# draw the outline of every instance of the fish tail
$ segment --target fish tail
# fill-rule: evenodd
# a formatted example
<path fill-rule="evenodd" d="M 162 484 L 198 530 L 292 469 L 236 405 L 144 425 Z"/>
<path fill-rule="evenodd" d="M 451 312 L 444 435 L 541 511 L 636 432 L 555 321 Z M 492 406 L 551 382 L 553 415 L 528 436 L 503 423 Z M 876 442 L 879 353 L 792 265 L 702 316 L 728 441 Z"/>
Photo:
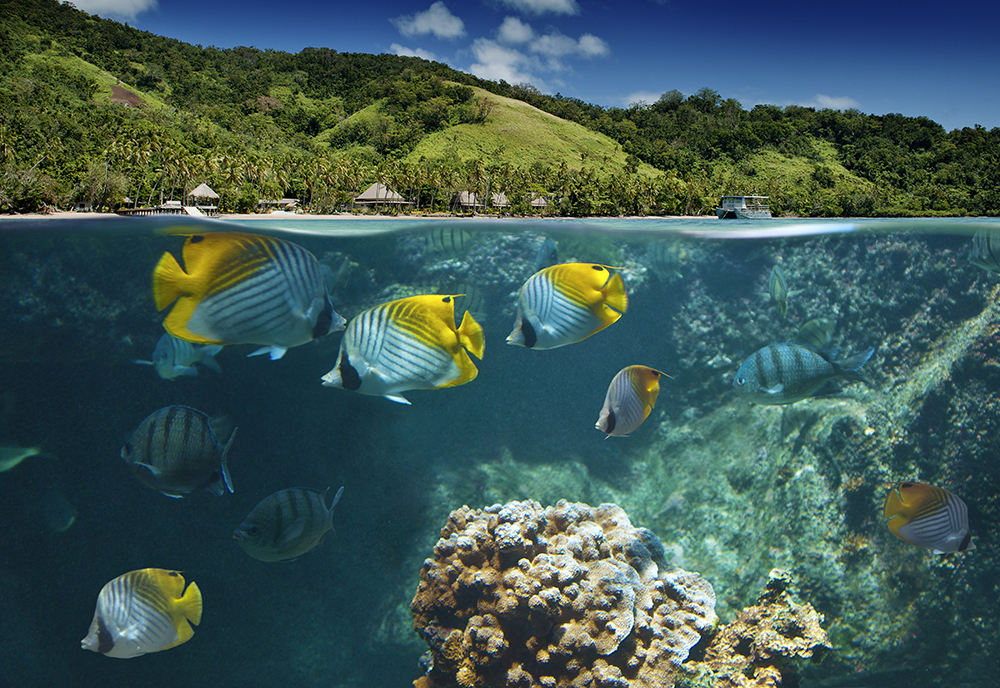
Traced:
<path fill-rule="evenodd" d="M 182 285 L 188 277 L 175 258 L 170 252 L 165 252 L 154 269 L 152 278 L 153 296 L 157 310 L 163 310 L 183 294 Z"/>
<path fill-rule="evenodd" d="M 609 279 L 602 290 L 605 298 L 605 304 L 616 311 L 619 316 L 627 311 L 628 300 L 623 279 L 620 273 L 615 272 Z M 617 320 L 616 316 L 613 320 Z"/>
<path fill-rule="evenodd" d="M 219 345 L 205 345 L 201 350 L 201 356 L 200 361 L 202 365 L 216 372 L 222 373 L 218 363 L 214 358 L 217 353 L 222 350 L 223 346 Z"/>
<path fill-rule="evenodd" d="M 868 362 L 876 349 L 870 348 L 867 350 L 844 359 L 833 362 L 839 373 L 845 377 L 855 380 L 864 381 L 860 373 L 861 368 Z"/>
<path fill-rule="evenodd" d="M 202 595 L 197 584 L 192 581 L 181 598 L 177 602 L 177 608 L 183 615 L 185 619 L 196 625 L 200 624 L 203 608 Z"/>
<path fill-rule="evenodd" d="M 460 344 L 467 349 L 478 359 L 482 359 L 484 353 L 485 343 L 485 339 L 483 330 L 480 324 L 475 320 L 470 311 L 467 310 L 464 315 L 461 324 L 457 330 Z"/>
<path fill-rule="evenodd" d="M 222 451 L 221 462 L 221 476 L 226 489 L 232 494 L 234 492 L 228 466 L 228 455 L 238 428 L 234 428 L 227 442 Z"/>

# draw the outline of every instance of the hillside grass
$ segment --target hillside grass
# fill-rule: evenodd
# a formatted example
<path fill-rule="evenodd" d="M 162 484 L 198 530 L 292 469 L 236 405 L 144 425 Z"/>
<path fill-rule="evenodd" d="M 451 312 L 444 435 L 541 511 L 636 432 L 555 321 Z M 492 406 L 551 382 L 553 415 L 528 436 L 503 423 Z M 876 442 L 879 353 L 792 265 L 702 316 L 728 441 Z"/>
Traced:
<path fill-rule="evenodd" d="M 486 99 L 495 104 L 483 123 L 460 124 L 426 136 L 405 158 L 406 162 L 435 161 L 464 162 L 476 159 L 505 162 L 519 168 L 530 168 L 535 162 L 555 169 L 564 163 L 569 170 L 578 170 L 586 166 L 601 175 L 620 173 L 627 167 L 627 156 L 611 138 L 545 112 L 525 102 L 501 96 L 473 87 L 477 99 Z M 651 166 L 641 162 L 637 172 L 651 177 L 664 174 Z"/>

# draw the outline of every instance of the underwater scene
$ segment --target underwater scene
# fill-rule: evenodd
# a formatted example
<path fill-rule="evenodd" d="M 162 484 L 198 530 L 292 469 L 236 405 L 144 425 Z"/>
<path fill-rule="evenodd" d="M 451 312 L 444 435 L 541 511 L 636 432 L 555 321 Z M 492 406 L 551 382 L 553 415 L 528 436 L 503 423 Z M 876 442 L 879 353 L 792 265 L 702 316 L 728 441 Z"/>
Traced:
<path fill-rule="evenodd" d="M 995 547 L 1000 507 L 1000 223 L 989 220 L 552 220 L 314 219 L 208 220 L 161 218 L 0 220 L 0 619 L 3 686 L 260 686 L 343 687 L 992 686 L 1000 663 L 1000 558 Z"/>

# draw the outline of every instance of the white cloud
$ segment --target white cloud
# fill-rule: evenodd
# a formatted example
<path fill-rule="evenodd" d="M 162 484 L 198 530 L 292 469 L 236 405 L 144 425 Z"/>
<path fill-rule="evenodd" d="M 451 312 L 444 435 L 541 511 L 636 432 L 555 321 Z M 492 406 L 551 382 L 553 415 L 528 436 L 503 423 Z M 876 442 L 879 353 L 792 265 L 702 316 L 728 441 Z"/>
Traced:
<path fill-rule="evenodd" d="M 157 0 L 73 0 L 72 4 L 78 9 L 91 14 L 96 14 L 106 18 L 111 16 L 127 20 L 134 20 L 138 14 L 157 8 Z"/>
<path fill-rule="evenodd" d="M 544 91 L 543 84 L 530 70 L 537 65 L 537 61 L 516 49 L 504 46 L 495 41 L 480 37 L 473 42 L 472 49 L 476 62 L 470 66 L 469 71 L 483 79 L 497 80 L 504 79 L 508 84 L 530 83 Z"/>
<path fill-rule="evenodd" d="M 396 43 L 392 43 L 389 48 L 398 56 L 405 56 L 418 57 L 433 61 L 441 61 L 434 53 L 420 48 L 410 48 Z"/>
<path fill-rule="evenodd" d="M 529 24 L 523 23 L 520 19 L 510 16 L 506 16 L 498 31 L 498 39 L 501 43 L 514 44 L 526 43 L 532 39 L 535 35 L 533 30 Z"/>
<path fill-rule="evenodd" d="M 834 97 L 828 96 L 821 94 L 817 94 L 813 100 L 809 105 L 811 107 L 825 108 L 839 110 L 857 108 L 861 105 L 852 98 L 846 96 Z"/>
<path fill-rule="evenodd" d="M 610 47 L 604 40 L 591 34 L 582 34 L 578 42 L 578 49 L 580 54 L 585 57 L 598 57 L 610 54 Z"/>
<path fill-rule="evenodd" d="M 431 34 L 438 38 L 445 39 L 453 39 L 461 37 L 466 34 L 462 19 L 452 14 L 443 1 L 439 0 L 431 5 L 427 10 L 410 15 L 405 15 L 389 20 L 404 36 L 410 37 Z"/>
<path fill-rule="evenodd" d="M 510 8 L 527 14 L 538 15 L 548 13 L 573 15 L 579 14 L 580 10 L 579 6 L 575 0 L 501 0 L 503 5 Z"/>

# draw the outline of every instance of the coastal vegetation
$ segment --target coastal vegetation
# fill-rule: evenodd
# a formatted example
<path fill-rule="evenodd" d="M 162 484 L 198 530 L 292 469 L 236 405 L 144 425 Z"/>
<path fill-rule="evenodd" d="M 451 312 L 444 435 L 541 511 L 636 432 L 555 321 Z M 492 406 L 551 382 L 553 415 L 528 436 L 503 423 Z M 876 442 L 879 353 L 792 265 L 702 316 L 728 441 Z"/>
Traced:
<path fill-rule="evenodd" d="M 669 90 L 655 102 L 608 108 L 557 95 L 544 95 L 530 85 L 487 81 L 420 58 L 342 53 L 330 48 L 308 48 L 296 54 L 244 47 L 225 49 L 197 47 L 87 14 L 56 0 L 20 0 L 0 8 L 0 212 L 25 212 L 77 204 L 111 210 L 129 199 L 140 206 L 184 198 L 198 183 L 206 182 L 221 195 L 216 204 L 224 211 L 254 211 L 261 199 L 298 198 L 307 209 L 321 213 L 350 207 L 352 196 L 377 180 L 410 200 L 409 212 L 457 211 L 456 196 L 465 191 L 488 201 L 501 192 L 509 202 L 504 212 L 570 215 L 705 214 L 725 192 L 770 195 L 773 212 L 805 216 L 996 215 L 1000 210 L 1000 129 L 966 128 L 949 132 L 927 118 L 760 104 L 750 109 L 707 88 L 688 96 Z M 531 203 L 537 198 L 548 199 L 544 210 Z"/>

